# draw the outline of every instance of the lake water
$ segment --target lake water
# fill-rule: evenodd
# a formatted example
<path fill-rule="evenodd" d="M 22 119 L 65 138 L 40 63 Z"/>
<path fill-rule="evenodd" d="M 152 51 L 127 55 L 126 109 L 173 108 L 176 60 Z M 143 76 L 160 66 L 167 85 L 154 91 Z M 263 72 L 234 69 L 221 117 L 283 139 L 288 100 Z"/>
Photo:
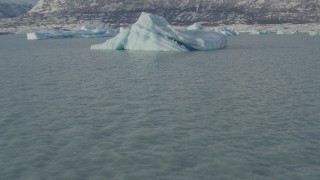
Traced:
<path fill-rule="evenodd" d="M 156 180 L 268 179 L 320 179 L 320 38 L 300 34 L 295 35 L 240 36 L 228 38 L 229 44 L 227 49 L 213 51 L 177 53 L 156 52 L 102 51 L 90 51 L 89 45 L 106 41 L 102 38 L 27 41 L 25 36 L 0 36 L 0 180 L 40 180 L 44 179 L 137 180 L 149 179 Z"/>

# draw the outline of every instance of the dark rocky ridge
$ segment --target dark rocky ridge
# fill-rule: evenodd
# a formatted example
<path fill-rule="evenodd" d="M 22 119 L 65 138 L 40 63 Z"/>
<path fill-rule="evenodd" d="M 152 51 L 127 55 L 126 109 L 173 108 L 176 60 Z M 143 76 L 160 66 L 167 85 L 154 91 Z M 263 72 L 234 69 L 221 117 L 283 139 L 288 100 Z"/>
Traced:
<path fill-rule="evenodd" d="M 33 6 L 32 4 L 24 4 L 6 3 L 1 3 L 0 1 L 0 18 L 10 18 L 19 16 L 27 13 Z"/>

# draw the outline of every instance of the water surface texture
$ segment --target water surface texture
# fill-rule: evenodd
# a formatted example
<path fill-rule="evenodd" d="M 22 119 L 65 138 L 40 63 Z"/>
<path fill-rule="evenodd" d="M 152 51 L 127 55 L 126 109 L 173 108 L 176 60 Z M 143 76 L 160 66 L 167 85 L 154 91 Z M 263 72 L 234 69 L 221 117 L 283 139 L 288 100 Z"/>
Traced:
<path fill-rule="evenodd" d="M 90 45 L 105 41 L 105 39 L 77 39 L 29 41 L 23 36 L 0 36 L 0 179 L 9 180 L 55 180 L 59 179 L 78 180 L 84 179 L 97 180 L 140 180 L 144 179 L 161 180 L 263 179 L 320 179 L 320 38 L 300 34 L 284 36 L 248 36 L 230 37 L 228 48 L 216 51 L 175 53 L 156 52 L 102 51 L 90 51 Z"/>

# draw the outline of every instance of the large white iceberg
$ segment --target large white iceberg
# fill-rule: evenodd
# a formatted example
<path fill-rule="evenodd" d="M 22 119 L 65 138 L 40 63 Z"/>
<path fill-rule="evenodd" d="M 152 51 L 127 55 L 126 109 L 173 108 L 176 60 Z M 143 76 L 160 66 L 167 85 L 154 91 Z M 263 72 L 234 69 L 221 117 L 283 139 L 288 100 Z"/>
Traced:
<path fill-rule="evenodd" d="M 64 30 L 58 30 L 42 31 L 37 32 L 27 33 L 27 39 L 29 40 L 33 40 L 52 39 L 71 38 L 80 38 L 87 37 L 85 38 L 92 37 L 112 37 L 116 35 L 117 34 L 117 30 L 112 28 L 96 28 L 88 26 L 83 26 L 79 29 L 81 30 L 72 31 Z"/>
<path fill-rule="evenodd" d="M 166 19 L 152 14 L 143 12 L 139 18 L 137 22 L 132 25 L 131 29 L 121 29 L 119 34 L 113 38 L 112 38 L 101 44 L 92 45 L 90 49 L 117 50 L 130 50 L 153 51 L 179 51 L 202 50 L 210 50 L 222 48 L 226 47 L 227 43 L 227 40 L 225 36 L 221 34 L 213 32 L 208 32 L 197 30 L 193 30 L 179 31 L 172 28 L 169 24 Z"/>

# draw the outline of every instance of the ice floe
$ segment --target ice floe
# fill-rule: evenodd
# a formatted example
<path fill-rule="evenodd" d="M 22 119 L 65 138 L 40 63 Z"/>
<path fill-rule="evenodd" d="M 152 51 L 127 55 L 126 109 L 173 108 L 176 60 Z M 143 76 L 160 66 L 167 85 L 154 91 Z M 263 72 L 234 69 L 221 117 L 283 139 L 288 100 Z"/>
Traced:
<path fill-rule="evenodd" d="M 280 30 L 277 30 L 276 34 L 279 35 L 290 35 L 295 34 L 298 32 L 296 31 L 287 31 L 283 29 L 278 29 Z"/>
<path fill-rule="evenodd" d="M 307 33 L 311 36 L 313 36 L 320 35 L 320 33 L 316 31 L 311 31 Z"/>
<path fill-rule="evenodd" d="M 214 31 L 225 35 L 228 36 L 235 36 L 239 35 L 239 31 L 235 30 L 236 29 L 225 27 L 221 27 L 223 28 L 215 28 Z"/>
<path fill-rule="evenodd" d="M 27 39 L 30 40 L 35 40 L 52 39 L 71 38 L 76 38 L 103 37 L 112 37 L 116 35 L 117 34 L 117 30 L 112 28 L 99 28 L 88 26 L 83 26 L 78 30 L 73 31 L 65 30 L 57 30 L 41 31 L 29 33 L 27 33 Z"/>
<path fill-rule="evenodd" d="M 192 25 L 187 27 L 187 30 L 203 30 L 204 28 L 202 25 L 202 23 L 198 22 L 196 23 L 195 23 Z"/>
<path fill-rule="evenodd" d="M 267 35 L 271 33 L 271 31 L 267 30 L 253 30 L 248 33 L 251 35 Z"/>

